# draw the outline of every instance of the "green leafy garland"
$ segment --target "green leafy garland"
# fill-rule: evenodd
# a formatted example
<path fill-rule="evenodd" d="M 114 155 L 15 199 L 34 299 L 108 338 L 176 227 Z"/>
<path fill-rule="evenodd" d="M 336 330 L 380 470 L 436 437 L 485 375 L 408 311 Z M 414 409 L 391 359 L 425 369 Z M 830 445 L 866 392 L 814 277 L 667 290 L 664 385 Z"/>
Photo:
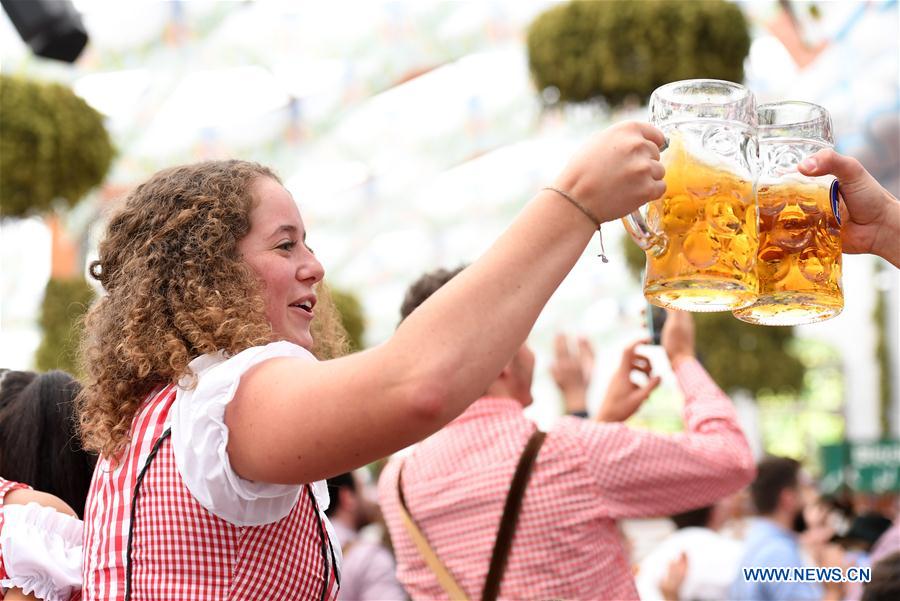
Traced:
<path fill-rule="evenodd" d="M 0 75 L 0 200 L 0 217 L 19 217 L 47 212 L 59 198 L 71 208 L 92 188 L 100 183 L 107 173 L 114 155 L 114 150 L 101 115 L 65 86 L 57 83 L 40 83 L 17 77 Z"/>
<path fill-rule="evenodd" d="M 83 317 L 95 297 L 94 291 L 82 277 L 70 279 L 61 279 L 51 278 L 47 285 L 39 319 L 39 324 L 43 332 L 43 336 L 35 356 L 36 367 L 40 371 L 60 369 L 78 376 L 79 372 L 77 353 L 83 327 Z"/>
<path fill-rule="evenodd" d="M 638 102 L 645 102 L 656 87 L 672 81 L 696 78 L 710 78 L 741 82 L 744 76 L 743 63 L 748 54 L 751 40 L 746 19 L 737 5 L 721 0 L 644 0 L 640 1 L 573 1 L 556 6 L 539 15 L 532 23 L 527 34 L 530 71 L 539 91 L 552 86 L 559 90 L 559 99 L 565 102 L 580 102 L 603 98 L 613 106 L 633 98 Z"/>
<path fill-rule="evenodd" d="M 362 306 L 359 300 L 352 292 L 331 288 L 330 291 L 335 305 L 340 315 L 342 324 L 347 332 L 351 352 L 362 350 L 363 346 L 363 338 L 365 327 L 365 321 Z"/>

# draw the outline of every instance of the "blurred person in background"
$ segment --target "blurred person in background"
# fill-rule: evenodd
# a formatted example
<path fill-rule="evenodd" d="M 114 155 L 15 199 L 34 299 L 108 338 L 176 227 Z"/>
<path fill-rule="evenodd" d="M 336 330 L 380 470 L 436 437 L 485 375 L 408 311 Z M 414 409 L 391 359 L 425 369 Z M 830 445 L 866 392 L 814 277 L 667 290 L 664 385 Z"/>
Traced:
<path fill-rule="evenodd" d="M 876 512 L 866 512 L 853 520 L 849 528 L 840 539 L 841 544 L 847 549 L 847 564 L 855 566 L 873 568 L 877 563 L 885 558 L 893 552 L 900 552 L 900 527 L 894 522 Z M 863 597 L 864 583 L 860 582 L 847 582 L 845 599 L 855 601 Z"/>
<path fill-rule="evenodd" d="M 743 568 L 805 568 L 804 553 L 808 553 L 815 564 L 821 567 L 843 567 L 842 556 L 837 545 L 828 544 L 834 531 L 826 524 L 827 510 L 818 501 L 811 479 L 802 469 L 799 462 L 790 458 L 770 456 L 763 459 L 757 466 L 757 475 L 750 488 L 754 505 L 760 518 L 753 523 L 744 543 L 739 570 L 734 574 L 729 596 L 731 600 L 750 600 L 759 601 L 789 599 L 837 600 L 841 598 L 843 586 L 839 582 L 765 581 L 746 580 Z M 805 548 L 801 547 L 797 530 L 804 530 L 803 539 Z"/>
<path fill-rule="evenodd" d="M 883 557 L 872 566 L 871 580 L 863 585 L 862 601 L 895 601 L 900 598 L 900 550 Z"/>
<path fill-rule="evenodd" d="M 595 358 L 593 347 L 585 337 L 579 337 L 571 342 L 564 334 L 558 333 L 554 340 L 555 358 L 551 366 L 551 374 L 562 397 L 564 413 L 571 416 L 587 418 L 587 394 L 594 368 Z M 653 376 L 648 386 L 640 387 L 640 394 L 645 394 L 646 399 L 659 382 L 659 377 Z"/>
<path fill-rule="evenodd" d="M 500 598 L 579 598 L 638 599 L 638 594 L 617 520 L 679 512 L 712 503 L 748 484 L 754 473 L 752 456 L 731 403 L 695 359 L 693 320 L 689 313 L 671 312 L 662 331 L 662 343 L 685 395 L 685 434 L 667 435 L 631 429 L 621 423 L 634 413 L 659 381 L 654 377 L 642 386 L 632 381 L 633 371 L 651 377 L 650 361 L 636 352 L 637 342 L 627 349 L 594 421 L 567 416 L 560 419 L 539 448 L 527 483 L 501 581 L 493 583 Z M 379 479 L 379 499 L 394 545 L 400 580 L 414 599 L 442 598 L 449 593 L 428 561 L 441 563 L 466 598 L 482 597 L 493 558 L 505 502 L 522 452 L 537 436 L 535 426 L 522 412 L 530 403 L 534 355 L 524 343 L 473 405 L 451 424 L 414 447 L 407 456 L 392 458 Z M 465 274 L 469 268 L 459 273 L 442 270 L 426 274 L 410 287 L 401 312 L 404 321 L 415 318 L 429 297 Z M 576 376 L 581 370 L 563 343 L 557 338 L 556 355 Z M 434 554 L 422 554 L 421 539 L 411 533 L 402 504 Z M 554 370 L 558 382 L 563 369 L 558 366 Z"/>
<path fill-rule="evenodd" d="M 677 529 L 640 562 L 635 582 L 642 600 L 669 598 L 672 594 L 666 592 L 661 584 L 666 577 L 671 563 L 684 555 L 684 572 L 675 590 L 678 599 L 715 601 L 728 598 L 728 590 L 739 565 L 742 552 L 741 543 L 718 533 L 727 518 L 727 504 L 725 499 L 715 504 L 671 516 Z"/>
<path fill-rule="evenodd" d="M 783 44 L 797 68 L 793 73 L 789 65 L 773 70 L 771 61 L 758 68 L 779 73 L 774 77 L 782 83 L 773 93 L 782 98 L 801 98 L 828 107 L 832 115 L 838 150 L 858 159 L 879 182 L 896 196 L 900 193 L 900 121 L 897 117 L 898 61 L 898 5 L 896 0 L 871 0 L 864 2 L 818 2 L 779 0 L 777 7 L 765 2 L 742 3 L 750 12 L 759 14 L 768 30 Z M 768 72 L 750 76 L 752 87 L 758 83 L 764 90 L 772 76 Z"/>
<path fill-rule="evenodd" d="M 80 448 L 74 421 L 74 399 L 81 386 L 68 374 L 58 371 L 41 374 L 28 371 L 3 371 L 0 375 L 0 599 L 40 599 L 65 600 L 79 596 L 82 578 L 82 547 L 83 525 L 79 518 L 83 511 L 95 457 Z"/>
<path fill-rule="evenodd" d="M 324 510 L 330 505 L 325 479 L 367 464 L 431 435 L 464 411 L 483 392 L 526 337 L 544 305 L 574 265 L 601 224 L 621 217 L 664 192 L 664 169 L 659 161 L 663 132 L 643 122 L 616 123 L 584 144 L 548 189 L 540 190 L 483 256 L 377 347 L 345 356 L 339 318 L 322 285 L 325 269 L 306 243 L 307 231 L 296 201 L 269 168 L 240 160 L 210 161 L 162 170 L 134 189 L 110 219 L 89 272 L 106 291 L 87 312 L 82 354 L 86 375 L 79 401 L 80 427 L 86 447 L 101 453 L 89 494 L 85 518 L 85 599 L 165 596 L 175 589 L 183 596 L 210 599 L 333 599 L 339 594 L 340 548 Z"/>
<path fill-rule="evenodd" d="M 743 541 L 752 523 L 756 518 L 750 494 L 749 487 L 746 487 L 717 503 L 723 516 L 723 521 L 718 530 L 719 534 L 737 541 Z"/>
<path fill-rule="evenodd" d="M 889 530 L 892 524 L 891 520 L 876 512 L 867 512 L 853 518 L 848 530 L 840 538 L 840 542 L 845 549 L 856 554 L 857 557 L 867 559 L 872 549 L 885 532 Z"/>
<path fill-rule="evenodd" d="M 900 511 L 895 516 L 891 527 L 881 535 L 871 549 L 870 560 L 874 563 L 887 556 L 895 552 L 900 552 Z"/>
<path fill-rule="evenodd" d="M 361 530 L 373 521 L 373 515 L 378 511 L 363 493 L 363 486 L 352 471 L 327 479 L 330 498 L 330 503 L 326 513 L 333 525 L 341 546 L 343 557 L 341 591 L 341 598 L 359 601 L 373 601 L 404 600 L 407 596 L 395 576 L 396 565 L 392 554 L 385 546 L 362 535 Z"/>
<path fill-rule="evenodd" d="M 75 399 L 82 386 L 70 375 L 59 370 L 41 374 L 24 371 L 9 371 L 4 374 L 0 391 L 0 476 L 29 486 L 57 497 L 73 509 L 78 516 L 82 518 L 96 456 L 82 449 L 75 420 Z"/>

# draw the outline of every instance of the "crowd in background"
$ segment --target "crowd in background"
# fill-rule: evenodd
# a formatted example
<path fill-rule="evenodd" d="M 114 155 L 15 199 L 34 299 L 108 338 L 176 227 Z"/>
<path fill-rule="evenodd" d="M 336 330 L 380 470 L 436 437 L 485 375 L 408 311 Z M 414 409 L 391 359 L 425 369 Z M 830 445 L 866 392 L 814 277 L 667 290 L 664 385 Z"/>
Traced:
<path fill-rule="evenodd" d="M 659 383 L 637 342 L 624 351 L 618 376 L 614 377 L 596 415 L 588 417 L 586 399 L 596 353 L 588 340 L 557 337 L 552 370 L 567 416 L 550 434 L 560 448 L 545 447 L 541 462 L 549 476 L 531 479 L 525 504 L 527 519 L 519 523 L 505 595 L 511 598 L 543 598 L 545 590 L 568 590 L 580 578 L 603 598 L 617 598 L 636 589 L 641 599 L 807 599 L 888 600 L 900 593 L 900 520 L 896 495 L 874 506 L 871 497 L 844 488 L 838 496 L 823 496 L 804 465 L 791 458 L 767 456 L 752 467 L 739 429 L 722 443 L 737 448 L 733 467 L 720 457 L 708 464 L 691 455 L 706 446 L 714 456 L 724 453 L 703 437 L 717 437 L 715 422 L 727 424 L 733 416 L 699 408 L 703 397 L 728 402 L 711 382 L 678 366 L 692 357 L 693 332 L 690 314 L 671 312 L 660 341 L 674 367 L 686 399 L 686 408 L 706 414 L 694 424 L 686 414 L 686 434 L 674 436 L 635 431 L 618 450 L 606 446 L 586 457 L 595 441 L 578 439 L 578 433 L 605 432 L 607 438 L 630 435 L 623 424 Z M 533 357 L 524 345 L 481 399 L 446 428 L 402 456 L 328 479 L 330 502 L 326 509 L 343 551 L 340 598 L 373 600 L 441 597 L 443 591 L 401 522 L 397 495 L 398 465 L 407 464 L 406 503 L 432 544 L 474 598 L 489 567 L 481 564 L 490 554 L 509 475 L 490 473 L 519 456 L 518 442 L 501 451 L 493 448 L 507 430 L 532 432 L 520 410 L 529 404 Z M 83 516 L 96 455 L 82 450 L 75 426 L 75 398 L 81 387 L 69 374 L 4 371 L 0 374 L 0 539 L 5 598 L 67 599 L 80 597 Z M 744 568 L 801 567 L 861 569 L 859 582 L 768 582 L 748 580 Z M 411 286 L 401 312 L 403 318 L 463 269 L 430 272 Z M 636 529 L 637 541 L 623 536 L 620 519 L 668 515 L 671 521 L 665 532 Z M 590 475 L 593 484 L 573 476 L 585 461 L 605 474 Z M 689 467 L 678 463 L 679 452 L 683 461 L 698 461 L 695 474 L 665 478 Z M 564 547 L 569 570 L 547 559 Z"/>
<path fill-rule="evenodd" d="M 310 247 L 296 201 L 270 168 L 246 161 L 220 160 L 164 169 L 130 192 L 111 219 L 88 272 L 105 292 L 86 315 L 80 383 L 67 373 L 0 372 L 0 599 L 422 599 L 445 598 L 839 599 L 875 601 L 900 598 L 900 506 L 895 496 L 878 503 L 849 489 L 825 497 L 804 465 L 791 457 L 753 457 L 732 403 L 696 357 L 693 321 L 688 313 L 669 312 L 659 341 L 684 397 L 682 432 L 662 435 L 626 424 L 661 381 L 638 339 L 616 359 L 584 339 L 557 338 L 552 373 L 567 413 L 547 433 L 522 414 L 532 400 L 534 356 L 525 341 L 540 312 L 601 225 L 627 215 L 665 190 L 659 152 L 669 143 L 654 126 L 635 122 L 615 124 L 587 143 L 551 183 L 537 193 L 483 257 L 465 269 L 431 271 L 410 286 L 395 335 L 375 348 L 350 355 L 324 281 L 325 270 Z M 844 253 L 871 253 L 900 268 L 900 203 L 855 160 L 828 150 L 799 164 L 801 174 L 838 177 L 846 211 L 841 235 Z M 597 410 L 588 414 L 587 392 L 596 360 L 619 364 Z M 775 578 L 753 570 L 787 569 Z M 792 570 L 813 569 L 801 579 Z"/>
<path fill-rule="evenodd" d="M 568 164 L 555 186 L 543 189 L 483 257 L 465 268 L 425 273 L 407 292 L 396 334 L 381 346 L 351 355 L 342 350 L 341 324 L 322 284 L 324 269 L 309 247 L 297 204 L 272 171 L 253 162 L 214 161 L 164 170 L 134 190 L 112 219 L 90 272 L 107 291 L 89 310 L 81 350 L 86 372 L 80 385 L 64 373 L 3 372 L 0 385 L 0 583 L 9 599 L 124 599 L 177 595 L 192 598 L 383 598 L 569 598 L 890 599 L 898 590 L 896 503 L 880 516 L 845 500 L 819 499 L 813 481 L 797 461 L 779 456 L 754 460 L 731 401 L 698 362 L 692 314 L 669 310 L 659 341 L 684 394 L 683 433 L 662 435 L 625 424 L 660 382 L 638 341 L 626 348 L 595 416 L 587 418 L 585 401 L 595 356 L 589 341 L 557 338 L 552 372 L 571 414 L 543 433 L 521 411 L 531 403 L 534 355 L 525 341 L 543 305 L 580 256 L 598 223 L 619 217 L 664 190 L 658 156 L 665 140 L 655 127 L 636 122 L 616 125 L 597 136 Z M 853 160 L 826 149 L 799 165 L 802 173 L 838 175 L 848 211 L 842 230 L 845 252 L 877 253 L 899 268 L 900 203 Z M 390 459 L 379 477 L 378 500 L 396 558 L 360 531 L 375 513 L 365 484 L 348 472 L 407 448 Z M 642 558 L 622 532 L 623 520 L 670 515 L 679 529 Z M 747 570 L 801 568 L 835 569 L 826 576 L 759 575 Z M 733 499 L 748 487 L 755 518 Z"/>

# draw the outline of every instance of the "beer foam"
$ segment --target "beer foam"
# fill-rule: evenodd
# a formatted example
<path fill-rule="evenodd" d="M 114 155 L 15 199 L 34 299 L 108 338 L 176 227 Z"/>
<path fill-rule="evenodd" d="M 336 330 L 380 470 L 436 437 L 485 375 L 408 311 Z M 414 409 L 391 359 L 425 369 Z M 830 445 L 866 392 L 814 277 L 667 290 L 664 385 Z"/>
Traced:
<path fill-rule="evenodd" d="M 669 139 L 671 152 L 680 150 L 690 156 L 692 161 L 718 171 L 726 172 L 741 180 L 752 181 L 755 171 L 754 161 L 747 155 L 755 152 L 755 144 L 749 127 L 742 127 L 732 122 L 709 120 L 679 123 L 666 128 L 665 132 Z"/>
<path fill-rule="evenodd" d="M 824 148 L 829 148 L 829 145 L 801 139 L 780 138 L 760 141 L 759 154 L 759 174 L 758 181 L 759 185 L 771 185 L 788 183 L 797 184 L 810 184 L 826 187 L 830 186 L 835 177 L 828 175 L 811 177 L 800 174 L 796 167 L 802 160 Z"/>

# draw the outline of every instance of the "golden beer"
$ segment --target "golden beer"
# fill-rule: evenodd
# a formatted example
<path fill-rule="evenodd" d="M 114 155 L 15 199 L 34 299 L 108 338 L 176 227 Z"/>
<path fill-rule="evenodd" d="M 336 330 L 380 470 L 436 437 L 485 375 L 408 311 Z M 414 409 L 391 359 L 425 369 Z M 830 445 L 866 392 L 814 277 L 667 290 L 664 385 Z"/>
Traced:
<path fill-rule="evenodd" d="M 722 311 L 746 306 L 756 300 L 758 289 L 755 267 L 758 244 L 757 217 L 752 183 L 730 172 L 702 163 L 688 153 L 678 137 L 673 137 L 665 156 L 666 176 L 666 194 L 648 204 L 645 221 L 651 230 L 665 233 L 648 251 L 644 287 L 645 297 L 655 305 L 693 311 Z"/>
<path fill-rule="evenodd" d="M 763 325 L 791 325 L 821 321 L 836 316 L 843 309 L 843 298 L 841 286 L 842 250 L 839 224 L 832 210 L 828 187 L 815 183 L 787 182 L 782 184 L 762 185 L 758 191 L 759 215 L 759 250 L 757 258 L 757 271 L 760 287 L 760 296 L 755 304 L 733 312 L 740 320 Z"/>
<path fill-rule="evenodd" d="M 754 324 L 790 326 L 821 321 L 838 315 L 844 306 L 841 284 L 842 251 L 836 189 L 833 176 L 808 177 L 798 173 L 797 166 L 804 158 L 833 145 L 832 123 L 827 110 L 815 104 L 797 101 L 783 101 L 758 107 L 759 164 L 758 195 L 760 241 L 757 260 L 760 296 L 753 305 L 734 311 L 736 318 Z"/>
<path fill-rule="evenodd" d="M 681 310 L 705 312 L 733 310 L 747 306 L 756 299 L 758 288 L 755 266 L 758 243 L 756 202 L 754 188 L 757 141 L 757 115 L 755 98 L 750 90 L 736 83 L 719 80 L 699 79 L 672 82 L 655 89 L 649 101 L 650 122 L 664 133 L 668 142 L 661 150 L 660 160 L 665 167 L 666 191 L 663 196 L 644 205 L 623 219 L 626 228 L 647 257 L 644 281 L 644 295 L 652 304 Z"/>

